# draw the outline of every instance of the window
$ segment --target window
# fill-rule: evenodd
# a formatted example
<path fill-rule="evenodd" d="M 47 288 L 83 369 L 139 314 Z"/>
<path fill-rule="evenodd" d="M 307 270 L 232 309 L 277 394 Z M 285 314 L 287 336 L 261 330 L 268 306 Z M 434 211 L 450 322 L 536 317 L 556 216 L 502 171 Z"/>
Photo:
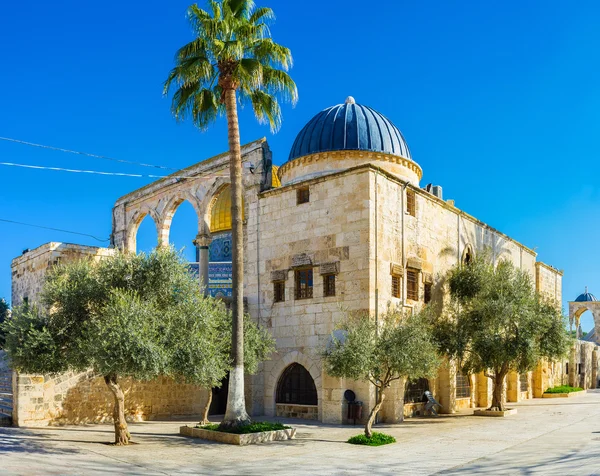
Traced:
<path fill-rule="evenodd" d="M 313 272 L 312 268 L 308 269 L 304 269 L 296 270 L 295 275 L 296 280 L 295 281 L 296 299 L 305 299 L 313 297 Z"/>
<path fill-rule="evenodd" d="M 335 274 L 325 274 L 327 275 L 323 275 L 323 295 L 326 297 L 335 296 L 336 292 L 335 287 Z"/>
<path fill-rule="evenodd" d="M 418 274 L 419 274 L 418 270 L 408 269 L 407 272 L 407 298 L 418 302 L 419 297 L 418 286 Z"/>
<path fill-rule="evenodd" d="M 463 264 L 468 266 L 472 263 L 473 259 L 473 253 L 472 249 L 470 245 L 468 245 L 464 253 L 463 260 Z"/>
<path fill-rule="evenodd" d="M 569 374 L 569 366 L 568 362 L 566 363 L 565 364 L 565 374 Z"/>
<path fill-rule="evenodd" d="M 318 398 L 316 388 L 313 380 L 309 372 L 301 365 L 294 363 L 285 369 L 280 379 L 277 390 L 276 399 L 276 403 L 308 405 L 318 405 Z"/>
<path fill-rule="evenodd" d="M 412 216 L 416 216 L 416 199 L 415 192 L 412 190 L 406 190 L 406 213 Z"/>
<path fill-rule="evenodd" d="M 459 370 L 457 370 L 456 377 L 456 398 L 470 398 L 471 395 L 470 380 L 468 376 L 464 374 Z"/>
<path fill-rule="evenodd" d="M 308 203 L 310 200 L 310 192 L 308 187 L 305 187 L 297 189 L 297 204 L 300 205 L 298 204 Z"/>
<path fill-rule="evenodd" d="M 392 275 L 392 297 L 399 298 L 401 297 L 401 279 L 399 275 Z"/>
<path fill-rule="evenodd" d="M 425 283 L 424 286 L 424 303 L 426 304 L 430 302 L 431 300 L 432 286 L 433 285 L 429 283 Z"/>
<path fill-rule="evenodd" d="M 520 392 L 524 392 L 528 391 L 529 385 L 528 379 L 528 375 L 525 373 L 519 375 L 519 380 Z"/>
<path fill-rule="evenodd" d="M 274 302 L 284 302 L 285 300 L 285 281 L 274 281 L 273 286 L 274 284 Z"/>
<path fill-rule="evenodd" d="M 404 403 L 418 403 L 423 401 L 424 393 L 425 391 L 429 390 L 429 384 L 428 380 L 424 378 L 420 378 L 420 379 L 412 381 L 407 381 L 404 398 Z"/>

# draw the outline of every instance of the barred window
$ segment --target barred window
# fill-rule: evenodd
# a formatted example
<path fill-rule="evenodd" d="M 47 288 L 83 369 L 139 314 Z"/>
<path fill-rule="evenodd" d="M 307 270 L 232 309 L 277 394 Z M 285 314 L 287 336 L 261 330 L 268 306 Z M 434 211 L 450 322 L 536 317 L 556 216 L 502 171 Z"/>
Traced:
<path fill-rule="evenodd" d="M 431 300 L 432 286 L 433 285 L 429 283 L 425 283 L 424 286 L 424 303 L 426 304 L 430 302 Z"/>
<path fill-rule="evenodd" d="M 418 302 L 419 297 L 418 284 L 418 274 L 419 274 L 418 270 L 408 269 L 407 272 L 407 298 Z"/>
<path fill-rule="evenodd" d="M 524 392 L 528 391 L 529 385 L 527 372 L 519 375 L 519 379 L 520 391 Z"/>
<path fill-rule="evenodd" d="M 401 279 L 399 275 L 392 275 L 392 297 L 399 298 L 401 297 Z"/>
<path fill-rule="evenodd" d="M 285 281 L 274 281 L 273 286 L 274 284 L 274 302 L 284 302 L 285 300 Z"/>
<path fill-rule="evenodd" d="M 296 299 L 305 299 L 313 297 L 313 272 L 312 268 L 308 269 L 304 269 L 296 270 L 295 275 L 295 281 Z"/>
<path fill-rule="evenodd" d="M 323 275 L 323 295 L 326 297 L 334 296 L 336 295 L 335 284 L 335 274 L 325 274 L 327 275 Z"/>
<path fill-rule="evenodd" d="M 416 216 L 416 199 L 415 192 L 412 190 L 406 190 L 406 211 L 409 215 L 414 216 Z"/>
<path fill-rule="evenodd" d="M 424 378 L 422 378 L 412 381 L 407 381 L 406 386 L 404 398 L 404 403 L 418 403 L 423 401 L 425 391 L 429 390 L 429 384 L 428 380 Z"/>
<path fill-rule="evenodd" d="M 310 191 L 308 187 L 305 187 L 297 189 L 297 204 L 300 205 L 298 204 L 308 203 L 310 200 Z"/>
<path fill-rule="evenodd" d="M 457 370 L 456 375 L 456 398 L 469 398 L 471 395 L 470 378 L 459 370 Z"/>

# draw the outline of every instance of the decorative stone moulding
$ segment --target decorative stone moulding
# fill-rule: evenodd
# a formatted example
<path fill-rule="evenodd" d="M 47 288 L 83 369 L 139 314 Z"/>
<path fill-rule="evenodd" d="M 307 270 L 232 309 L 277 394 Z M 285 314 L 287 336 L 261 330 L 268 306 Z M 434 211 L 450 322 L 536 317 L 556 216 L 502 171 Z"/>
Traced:
<path fill-rule="evenodd" d="M 483 410 L 475 410 L 474 412 L 474 416 L 495 417 L 504 417 L 512 415 L 517 414 L 517 409 L 512 408 L 514 409 L 507 409 L 503 411 Z"/>
<path fill-rule="evenodd" d="M 203 439 L 222 443 L 242 446 L 246 445 L 264 443 L 272 441 L 281 441 L 295 439 L 296 428 L 255 433 L 241 434 L 237 434 L 201 429 L 203 428 L 195 428 L 187 425 L 180 427 L 180 434 L 184 436 Z"/>
<path fill-rule="evenodd" d="M 312 266 L 312 258 L 306 253 L 303 253 L 292 256 L 292 267 L 294 268 L 308 266 Z"/>
<path fill-rule="evenodd" d="M 433 284 L 433 277 L 432 273 L 428 273 L 424 272 L 422 274 L 422 279 L 424 284 Z"/>
<path fill-rule="evenodd" d="M 403 275 L 403 269 L 402 265 L 395 263 L 391 263 L 390 266 L 390 274 L 399 276 Z"/>
<path fill-rule="evenodd" d="M 271 281 L 282 281 L 287 280 L 288 275 L 288 271 L 286 270 L 276 270 L 271 272 Z"/>
<path fill-rule="evenodd" d="M 423 269 L 422 268 L 422 264 L 420 259 L 416 258 L 409 258 L 407 261 L 407 267 L 419 270 Z"/>
<path fill-rule="evenodd" d="M 339 272 L 339 261 L 334 262 L 321 263 L 320 266 L 320 274 L 338 274 Z"/>
<path fill-rule="evenodd" d="M 582 391 L 578 391 L 566 393 L 544 393 L 541 398 L 571 398 L 586 393 L 586 390 L 580 390 Z"/>

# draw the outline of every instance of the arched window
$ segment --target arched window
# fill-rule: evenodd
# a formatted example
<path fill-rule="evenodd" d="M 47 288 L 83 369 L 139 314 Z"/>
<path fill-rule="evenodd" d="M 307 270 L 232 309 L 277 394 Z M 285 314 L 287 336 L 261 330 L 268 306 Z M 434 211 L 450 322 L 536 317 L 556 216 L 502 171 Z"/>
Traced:
<path fill-rule="evenodd" d="M 276 403 L 289 404 L 312 405 L 317 405 L 318 398 L 316 388 L 313 380 L 309 372 L 301 365 L 297 363 L 293 363 L 285 369 L 280 378 L 277 390 Z"/>
<path fill-rule="evenodd" d="M 428 380 L 424 378 L 422 378 L 415 380 L 411 381 L 407 381 L 404 397 L 404 403 L 415 403 L 422 402 L 425 391 L 429 390 L 429 384 Z"/>

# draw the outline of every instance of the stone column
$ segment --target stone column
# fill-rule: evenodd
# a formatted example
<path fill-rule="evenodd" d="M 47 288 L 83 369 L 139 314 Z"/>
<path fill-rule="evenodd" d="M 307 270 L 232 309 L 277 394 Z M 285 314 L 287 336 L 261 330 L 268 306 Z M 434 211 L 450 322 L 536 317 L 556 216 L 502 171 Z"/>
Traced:
<path fill-rule="evenodd" d="M 578 378 L 577 369 L 576 355 L 577 347 L 577 343 L 574 343 L 570 353 L 568 373 L 568 383 L 570 386 L 577 387 L 577 376 Z"/>
<path fill-rule="evenodd" d="M 201 236 L 199 233 L 193 243 L 196 247 L 196 259 L 199 264 L 199 276 L 202 286 L 204 286 L 204 291 L 205 295 L 208 295 L 209 273 L 208 274 L 209 256 L 209 246 L 212 240 L 210 236 L 205 234 Z"/>

